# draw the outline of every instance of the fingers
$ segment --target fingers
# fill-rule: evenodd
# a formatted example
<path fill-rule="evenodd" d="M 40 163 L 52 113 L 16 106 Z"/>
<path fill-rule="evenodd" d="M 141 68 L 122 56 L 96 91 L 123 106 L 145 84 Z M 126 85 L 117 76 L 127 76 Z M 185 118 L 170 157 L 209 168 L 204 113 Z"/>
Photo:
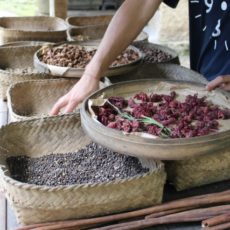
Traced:
<path fill-rule="evenodd" d="M 50 116 L 58 115 L 61 109 L 65 107 L 68 103 L 68 100 L 67 100 L 63 97 L 59 99 L 54 105 L 49 113 Z"/>
<path fill-rule="evenodd" d="M 80 102 L 79 100 L 79 102 L 75 100 L 76 101 L 69 101 L 69 102 L 66 106 L 64 113 L 69 113 L 73 112 L 73 111 L 77 106 Z"/>
<path fill-rule="evenodd" d="M 206 88 L 209 92 L 210 91 L 218 87 L 225 89 L 225 90 L 229 90 L 230 86 L 230 75 L 226 75 L 228 76 L 219 76 L 207 84 Z"/>

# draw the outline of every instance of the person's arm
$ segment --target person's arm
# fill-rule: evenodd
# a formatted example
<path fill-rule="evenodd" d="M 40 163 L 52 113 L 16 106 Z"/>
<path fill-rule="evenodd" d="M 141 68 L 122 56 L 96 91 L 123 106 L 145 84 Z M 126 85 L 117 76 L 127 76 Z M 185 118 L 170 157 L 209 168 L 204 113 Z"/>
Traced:
<path fill-rule="evenodd" d="M 65 108 L 64 113 L 72 112 L 77 105 L 87 96 L 98 88 L 100 78 L 101 78 L 110 65 L 116 58 L 135 38 L 139 34 L 143 28 L 154 14 L 159 6 L 163 0 L 126 0 L 118 10 L 114 16 L 106 31 L 104 36 L 100 44 L 96 53 L 91 61 L 87 66 L 85 71 L 83 75 L 76 85 L 70 90 L 67 94 L 60 98 L 50 111 L 50 115 L 57 115 L 62 108 Z"/>
<path fill-rule="evenodd" d="M 227 91 L 230 91 L 230 75 L 222 75 L 224 76 L 219 76 L 213 80 L 208 83 L 206 87 L 208 91 L 209 90 L 210 91 L 216 89 L 214 88 L 219 88 L 223 89 Z"/>

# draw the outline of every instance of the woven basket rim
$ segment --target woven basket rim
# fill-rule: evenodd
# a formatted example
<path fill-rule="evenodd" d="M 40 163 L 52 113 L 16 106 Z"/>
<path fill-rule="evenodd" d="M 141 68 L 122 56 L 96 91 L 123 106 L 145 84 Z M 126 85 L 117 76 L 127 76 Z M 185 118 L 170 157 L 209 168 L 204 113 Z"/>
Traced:
<path fill-rule="evenodd" d="M 40 72 L 36 73 L 12 73 L 6 70 L 0 69 L 0 74 L 4 74 L 9 75 L 20 77 L 31 76 L 36 76 L 36 75 L 40 77 L 43 75 L 45 76 L 48 74 L 46 73 L 41 73 L 43 72 L 39 73 Z M 21 68 L 16 68 L 19 69 Z M 13 67 L 12 69 L 14 69 Z"/>
<path fill-rule="evenodd" d="M 26 40 L 24 41 L 17 41 L 5 43 L 1 45 L 0 44 L 0 48 L 6 48 L 21 47 L 26 47 L 24 46 L 29 47 L 40 46 L 48 44 L 53 44 L 52 42 L 40 41 L 32 41 Z"/>

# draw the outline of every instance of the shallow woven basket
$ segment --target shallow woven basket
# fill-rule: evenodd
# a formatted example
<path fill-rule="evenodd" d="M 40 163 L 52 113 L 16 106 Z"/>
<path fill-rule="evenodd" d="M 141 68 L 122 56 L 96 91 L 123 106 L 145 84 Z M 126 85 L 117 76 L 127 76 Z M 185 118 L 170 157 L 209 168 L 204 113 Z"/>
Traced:
<path fill-rule="evenodd" d="M 70 41 L 81 41 L 93 43 L 97 45 L 101 42 L 101 40 L 103 37 L 108 25 L 91 25 L 93 26 L 77 27 L 70 27 L 67 31 L 67 40 Z M 147 41 L 148 37 L 147 33 L 143 32 L 142 32 L 136 37 L 135 41 Z"/>
<path fill-rule="evenodd" d="M 43 41 L 58 42 L 66 40 L 66 31 L 68 27 L 67 23 L 63 19 L 54 17 L 42 16 L 38 16 L 34 17 L 4 17 L 0 18 L 0 44 L 17 41 Z"/>
<path fill-rule="evenodd" d="M 110 22 L 113 16 L 112 14 L 107 14 L 109 15 L 105 15 L 89 16 L 76 16 L 68 17 L 66 20 L 67 23 L 71 26 L 79 27 L 83 27 L 95 25 L 108 25 Z"/>
<path fill-rule="evenodd" d="M 153 79 L 159 79 L 163 80 L 164 79 L 171 80 L 188 81 L 186 82 L 200 83 L 207 84 L 208 81 L 205 79 L 203 75 L 199 74 L 199 73 L 187 68 L 176 64 L 170 63 L 160 63 L 156 64 L 141 64 L 138 68 L 137 70 L 129 72 L 125 74 L 114 77 L 112 76 L 107 78 L 109 79 L 111 83 L 116 83 L 120 82 L 133 80 L 148 79 L 152 78 Z"/>
<path fill-rule="evenodd" d="M 204 155 L 181 161 L 174 161 L 166 163 L 166 169 L 168 177 L 169 182 L 173 184 L 178 191 L 188 189 L 194 187 L 230 179 L 230 148 L 209 154 Z"/>
<path fill-rule="evenodd" d="M 26 46 L 10 47 L 12 46 L 0 48 L 0 55 L 1 59 L 0 66 L 0 98 L 5 100 L 6 98 L 6 93 L 7 89 L 10 85 L 18 82 L 27 80 L 36 79 L 54 78 L 55 77 L 48 74 L 36 72 L 27 73 L 23 73 L 18 70 L 22 70 L 28 68 L 34 69 L 33 62 L 33 56 L 36 51 L 42 46 L 40 45 L 36 46 Z M 10 69 L 10 72 L 9 70 L 5 69 Z"/>
<path fill-rule="evenodd" d="M 18 47 L 33 46 L 40 46 L 52 44 L 53 43 L 42 41 L 19 41 L 17 42 L 12 42 L 6 43 L 2 45 L 0 45 L 0 48 L 7 47 Z"/>
<path fill-rule="evenodd" d="M 52 107 L 58 99 L 69 91 L 79 79 L 73 78 L 75 79 L 53 79 L 37 80 L 33 80 L 22 82 L 17 83 L 12 85 L 8 88 L 7 96 L 7 100 L 9 111 L 10 121 L 19 121 L 47 116 Z M 100 88 L 106 87 L 106 84 L 100 81 Z"/>
<path fill-rule="evenodd" d="M 131 210 L 156 204 L 161 202 L 165 177 L 164 167 L 161 162 L 147 161 L 150 172 L 142 175 L 127 179 L 117 180 L 113 182 L 105 183 L 50 187 L 46 186 L 39 186 L 22 183 L 12 179 L 7 171 L 6 158 L 11 156 L 26 155 L 32 157 L 38 157 L 52 153 L 56 154 L 61 153 L 73 152 L 78 150 L 92 141 L 82 132 L 80 119 L 78 114 L 73 115 L 69 115 L 12 123 L 0 129 L 0 182 L 10 203 L 13 207 L 16 213 L 17 220 L 23 224 L 28 224 L 44 222 L 77 218 L 84 218 Z"/>

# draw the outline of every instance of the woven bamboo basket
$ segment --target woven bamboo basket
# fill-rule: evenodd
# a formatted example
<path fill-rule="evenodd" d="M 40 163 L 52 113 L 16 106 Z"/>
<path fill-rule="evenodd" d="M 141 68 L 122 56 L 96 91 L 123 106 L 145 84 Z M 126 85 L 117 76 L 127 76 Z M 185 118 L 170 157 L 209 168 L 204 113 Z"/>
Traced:
<path fill-rule="evenodd" d="M 52 44 L 53 43 L 41 41 L 19 41 L 17 42 L 12 42 L 6 43 L 2 45 L 0 45 L 0 48 L 7 47 L 18 47 L 33 46 L 40 46 Z"/>
<path fill-rule="evenodd" d="M 138 68 L 137 70 L 126 73 L 127 74 L 118 75 L 115 77 L 112 76 L 107 78 L 109 79 L 111 83 L 118 83 L 120 82 L 133 80 L 148 79 L 152 78 L 153 79 L 158 79 L 165 80 L 163 79 L 172 80 L 186 81 L 189 82 L 207 84 L 208 81 L 204 78 L 204 76 L 192 70 L 182 66 L 176 64 L 170 63 L 145 64 L 143 62 Z"/>
<path fill-rule="evenodd" d="M 0 18 L 0 44 L 17 41 L 41 41 L 58 42 L 66 40 L 66 31 L 68 27 L 67 23 L 62 19 L 54 17 L 42 16 L 38 16 L 34 17 L 4 17 Z"/>
<path fill-rule="evenodd" d="M 19 121 L 48 116 L 48 112 L 50 111 L 52 107 L 58 99 L 69 91 L 79 79 L 73 78 L 75 79 L 53 79 L 37 80 L 33 80 L 22 82 L 17 83 L 12 85 L 8 88 L 7 96 L 7 100 L 9 111 L 10 121 Z M 100 82 L 100 88 L 106 87 L 106 83 Z M 78 107 L 75 112 L 79 111 L 79 107 Z"/>
<path fill-rule="evenodd" d="M 43 73 L 39 73 L 39 72 L 34 70 L 33 61 L 33 57 L 34 53 L 42 46 L 22 46 L 14 47 L 8 46 L 10 47 L 6 47 L 0 48 L 0 55 L 1 59 L 0 68 L 0 98 L 5 100 L 6 98 L 6 93 L 7 89 L 10 85 L 15 83 L 18 82 L 27 80 L 36 79 L 54 78 L 55 77 L 48 74 Z"/>
<path fill-rule="evenodd" d="M 228 180 L 230 179 L 230 148 L 228 147 L 223 150 L 219 151 L 215 151 L 212 153 L 181 161 L 166 162 L 166 169 L 168 177 L 169 182 L 173 184 L 178 191 L 187 189 L 203 185 L 221 181 Z"/>
<path fill-rule="evenodd" d="M 85 16 L 76 16 L 68 17 L 66 20 L 66 21 L 70 26 L 79 27 L 84 27 L 89 26 L 89 27 L 93 25 L 108 25 L 110 22 L 113 16 L 112 14 L 107 14 L 109 15 Z"/>
<path fill-rule="evenodd" d="M 7 198 L 15 211 L 18 222 L 24 224 L 28 224 L 78 218 L 84 218 L 103 215 L 136 209 L 160 203 L 162 198 L 164 182 L 166 177 L 163 164 L 156 161 L 148 161 L 149 172 L 145 174 L 126 179 L 118 180 L 108 183 L 88 184 L 65 186 L 50 187 L 46 186 L 38 186 L 30 184 L 22 183 L 11 178 L 6 163 L 6 158 L 11 156 L 26 155 L 32 157 L 38 157 L 52 153 L 54 154 L 72 152 L 79 150 L 91 141 L 84 133 L 81 128 L 80 118 L 78 114 L 46 118 L 12 123 L 0 129 L 0 180 L 5 192 Z"/>
<path fill-rule="evenodd" d="M 103 36 L 107 28 L 107 25 L 91 25 L 93 26 L 77 27 L 70 27 L 67 31 L 67 40 L 70 41 L 81 41 L 93 43 L 97 45 L 100 43 Z M 148 37 L 147 33 L 143 32 L 141 32 L 137 37 L 135 40 L 136 41 L 145 41 L 149 38 Z"/>

